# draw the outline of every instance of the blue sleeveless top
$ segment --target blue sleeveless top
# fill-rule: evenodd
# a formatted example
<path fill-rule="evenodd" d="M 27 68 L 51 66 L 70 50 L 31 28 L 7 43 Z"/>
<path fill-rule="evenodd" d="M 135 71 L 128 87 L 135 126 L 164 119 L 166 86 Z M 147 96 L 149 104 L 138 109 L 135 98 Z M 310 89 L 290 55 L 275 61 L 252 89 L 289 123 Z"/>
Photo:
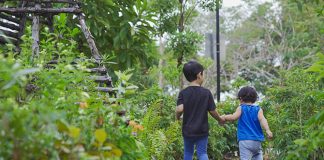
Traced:
<path fill-rule="evenodd" d="M 238 122 L 238 128 L 237 133 L 238 141 L 243 140 L 247 140 L 264 141 L 264 137 L 260 123 L 258 119 L 258 113 L 260 109 L 260 107 L 258 106 L 245 104 L 241 104 L 241 115 Z"/>

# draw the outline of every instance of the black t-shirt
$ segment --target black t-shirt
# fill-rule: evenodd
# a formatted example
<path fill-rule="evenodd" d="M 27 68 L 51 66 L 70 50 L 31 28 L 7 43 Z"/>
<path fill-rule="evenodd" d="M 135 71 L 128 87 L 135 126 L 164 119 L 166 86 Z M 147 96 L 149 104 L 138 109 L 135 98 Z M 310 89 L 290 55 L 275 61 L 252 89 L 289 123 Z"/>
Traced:
<path fill-rule="evenodd" d="M 215 105 L 213 97 L 211 93 L 208 89 L 198 86 L 189 86 L 180 92 L 178 97 L 177 104 L 178 105 L 179 105 L 183 104 L 184 108 L 183 117 L 182 129 L 182 133 L 184 137 L 194 137 L 207 136 L 208 134 L 209 129 L 208 122 L 208 111 L 212 111 L 216 109 L 216 105 Z"/>

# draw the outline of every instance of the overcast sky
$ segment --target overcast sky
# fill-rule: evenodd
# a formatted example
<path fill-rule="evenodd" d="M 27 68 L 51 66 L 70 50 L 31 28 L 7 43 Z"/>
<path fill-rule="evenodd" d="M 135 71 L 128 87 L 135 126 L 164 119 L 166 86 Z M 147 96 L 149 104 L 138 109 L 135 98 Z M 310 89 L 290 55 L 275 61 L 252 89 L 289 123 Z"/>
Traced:
<path fill-rule="evenodd" d="M 225 7 L 229 7 L 236 6 L 244 3 L 243 2 L 242 0 L 223 0 L 223 6 Z M 266 2 L 274 1 L 272 0 L 254 0 L 256 1 L 265 2 L 268 1 Z"/>
<path fill-rule="evenodd" d="M 226 7 L 236 6 L 241 4 L 243 2 L 240 0 L 223 0 L 223 6 Z"/>

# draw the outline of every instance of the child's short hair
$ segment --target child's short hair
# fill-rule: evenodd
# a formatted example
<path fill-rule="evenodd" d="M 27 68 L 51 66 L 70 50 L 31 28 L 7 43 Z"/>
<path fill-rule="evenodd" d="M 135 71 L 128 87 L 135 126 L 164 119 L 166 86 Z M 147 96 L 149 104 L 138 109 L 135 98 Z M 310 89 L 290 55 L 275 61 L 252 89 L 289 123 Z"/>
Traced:
<path fill-rule="evenodd" d="M 238 99 L 243 100 L 241 101 L 246 102 L 255 103 L 258 98 L 258 96 L 256 90 L 252 87 L 247 86 L 242 88 L 241 88 L 238 93 Z"/>
<path fill-rule="evenodd" d="M 202 65 L 195 61 L 190 61 L 186 63 L 185 63 L 183 68 L 183 72 L 186 78 L 189 82 L 191 82 L 197 79 L 197 74 L 201 72 L 202 72 L 202 75 L 204 70 L 204 69 Z"/>

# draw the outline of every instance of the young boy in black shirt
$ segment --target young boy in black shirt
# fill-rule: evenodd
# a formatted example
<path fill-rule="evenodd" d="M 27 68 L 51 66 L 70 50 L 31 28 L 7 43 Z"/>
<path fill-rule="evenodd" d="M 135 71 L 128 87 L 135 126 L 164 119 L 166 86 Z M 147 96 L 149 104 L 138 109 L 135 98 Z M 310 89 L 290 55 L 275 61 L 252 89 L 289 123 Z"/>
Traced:
<path fill-rule="evenodd" d="M 184 140 L 184 160 L 192 160 L 193 155 L 194 151 L 194 146 L 196 146 L 198 160 L 208 160 L 207 150 L 208 138 L 208 133 L 209 129 L 208 124 L 208 111 L 221 125 L 226 121 L 217 113 L 213 97 L 211 93 L 208 89 L 201 87 L 204 80 L 203 73 L 204 69 L 202 65 L 195 61 L 191 61 L 183 65 L 183 72 L 186 78 L 190 83 L 190 85 L 179 93 L 176 110 L 176 117 L 179 121 L 181 115 L 183 114 L 182 133 Z"/>

